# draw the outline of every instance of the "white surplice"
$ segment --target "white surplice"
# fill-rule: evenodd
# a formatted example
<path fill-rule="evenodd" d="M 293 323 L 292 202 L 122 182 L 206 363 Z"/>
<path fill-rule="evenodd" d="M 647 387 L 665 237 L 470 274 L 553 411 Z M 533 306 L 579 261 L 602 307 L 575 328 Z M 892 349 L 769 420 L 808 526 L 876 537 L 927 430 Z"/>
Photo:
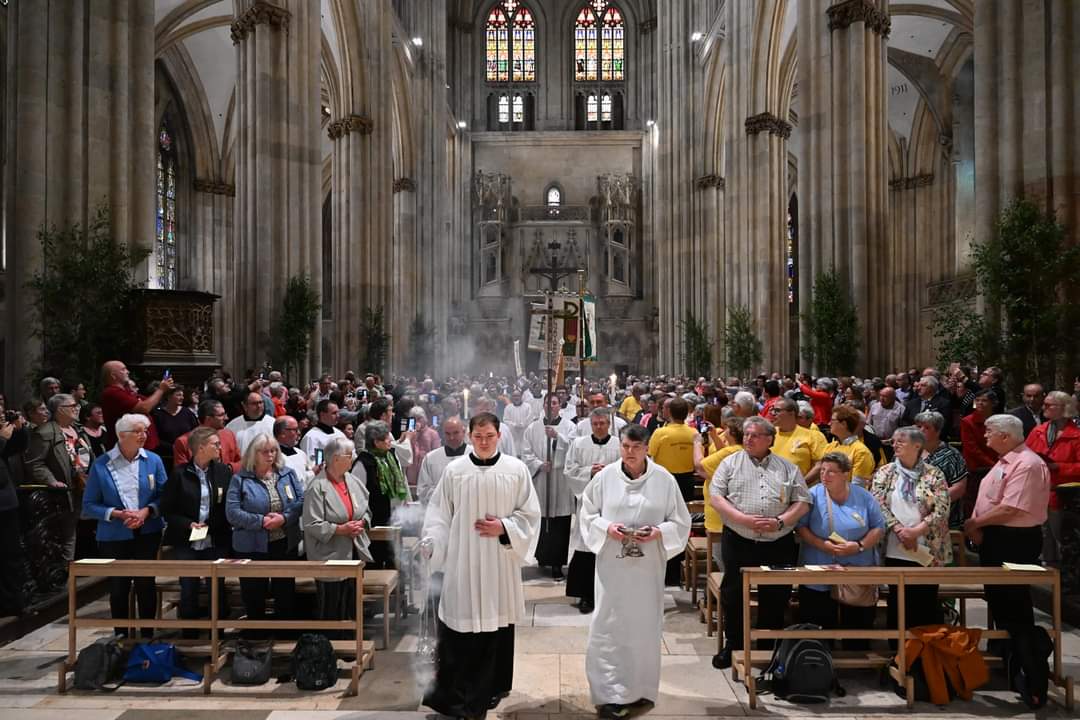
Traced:
<path fill-rule="evenodd" d="M 256 420 L 249 420 L 242 415 L 240 415 L 230 421 L 225 427 L 235 434 L 239 453 L 243 455 L 251 441 L 259 434 L 266 434 L 273 440 L 273 427 L 275 420 L 272 415 L 265 415 Z"/>
<path fill-rule="evenodd" d="M 605 444 L 596 444 L 591 433 L 587 436 L 577 438 L 572 444 L 567 454 L 564 470 L 571 490 L 580 507 L 580 499 L 585 488 L 592 479 L 591 470 L 593 464 L 609 465 L 620 461 L 619 440 L 610 434 Z M 588 551 L 580 530 L 579 512 L 573 515 L 570 542 L 570 554 L 576 551 Z"/>
<path fill-rule="evenodd" d="M 438 485 L 443 473 L 450 463 L 465 455 L 447 456 L 445 446 L 440 446 L 425 455 L 418 476 L 416 490 L 419 501 L 424 507 L 428 504 L 430 496 Z M 465 450 L 466 455 L 471 449 L 467 444 Z"/>
<path fill-rule="evenodd" d="M 575 436 L 576 430 L 572 422 L 561 417 L 558 425 L 546 426 L 542 419 L 534 421 L 525 431 L 521 459 L 527 466 L 534 480 L 543 518 L 571 516 L 575 511 L 575 500 L 564 473 L 566 454 Z M 556 438 L 548 438 L 545 427 L 552 427 L 556 433 Z M 550 461 L 551 469 L 546 472 L 541 470 L 542 463 Z"/>
<path fill-rule="evenodd" d="M 503 432 L 511 435 L 517 454 L 522 451 L 524 444 L 524 433 L 529 424 L 536 418 L 533 407 L 524 401 L 519 405 L 510 404 L 506 406 L 503 413 L 502 426 L 506 428 Z"/>
<path fill-rule="evenodd" d="M 468 453 L 448 465 L 429 500 L 421 536 L 433 541 L 433 554 L 430 561 L 430 571 L 445 573 L 438 616 L 450 629 L 464 633 L 492 632 L 512 624 L 519 624 L 525 619 L 525 606 L 521 575 L 522 565 L 531 563 L 539 536 L 540 507 L 529 471 L 520 460 L 502 454 L 494 465 L 477 465 Z M 479 536 L 473 524 L 488 514 L 498 517 L 502 522 L 510 544 L 503 545 L 499 538 Z"/>
<path fill-rule="evenodd" d="M 662 467 L 648 459 L 645 474 L 633 481 L 623 471 L 621 462 L 613 463 L 596 475 L 583 492 L 580 516 L 583 537 L 588 548 L 596 554 L 596 581 L 595 604 L 586 655 L 586 670 L 593 704 L 628 704 L 644 699 L 656 702 L 659 690 L 664 598 L 664 580 L 667 560 L 684 550 L 689 536 L 691 518 L 674 477 Z M 639 527 L 648 525 L 660 528 L 661 539 L 640 544 L 644 557 L 617 557 L 623 554 L 623 544 L 607 536 L 607 529 L 613 523 Z"/>

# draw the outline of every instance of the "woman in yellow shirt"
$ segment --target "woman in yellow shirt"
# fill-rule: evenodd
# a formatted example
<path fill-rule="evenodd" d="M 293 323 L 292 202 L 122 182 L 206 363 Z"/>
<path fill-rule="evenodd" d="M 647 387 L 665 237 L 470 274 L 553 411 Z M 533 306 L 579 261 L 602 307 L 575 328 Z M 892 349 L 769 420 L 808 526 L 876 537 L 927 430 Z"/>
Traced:
<path fill-rule="evenodd" d="M 710 504 L 708 494 L 708 487 L 714 473 L 725 458 L 743 449 L 742 444 L 742 430 L 743 422 L 742 418 L 731 417 L 723 422 L 724 431 L 720 436 L 722 447 L 703 458 L 703 444 L 699 441 L 695 443 L 695 467 L 698 477 L 703 480 L 703 496 L 705 500 L 704 523 L 707 532 L 720 533 L 723 529 L 723 521 L 721 516 Z M 719 568 L 720 562 L 720 553 L 714 547 L 713 558 Z"/>
<path fill-rule="evenodd" d="M 859 411 L 845 405 L 840 405 L 833 409 L 830 425 L 830 431 L 835 439 L 825 449 L 826 453 L 834 451 L 840 452 L 851 458 L 852 464 L 852 479 L 858 485 L 868 488 L 876 466 L 873 456 L 867 447 L 859 439 L 857 433 L 859 422 Z"/>

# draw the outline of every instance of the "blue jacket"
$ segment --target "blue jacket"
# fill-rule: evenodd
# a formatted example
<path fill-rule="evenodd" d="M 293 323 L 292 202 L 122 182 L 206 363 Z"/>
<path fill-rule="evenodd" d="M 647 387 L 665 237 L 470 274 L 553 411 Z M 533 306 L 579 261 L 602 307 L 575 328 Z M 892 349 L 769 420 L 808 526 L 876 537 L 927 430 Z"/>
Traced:
<path fill-rule="evenodd" d="M 116 541 L 129 540 L 135 537 L 135 532 L 127 528 L 120 519 L 105 521 L 105 514 L 110 509 L 125 509 L 110 464 L 110 452 L 95 459 L 91 467 L 83 497 L 82 514 L 83 519 L 98 520 L 96 536 L 97 541 Z M 138 532 L 143 535 L 161 532 L 164 527 L 164 521 L 160 514 L 159 504 L 167 477 L 161 457 L 152 452 L 141 449 L 139 463 L 139 488 L 138 499 L 140 508 L 149 507 L 152 513 Z"/>
<path fill-rule="evenodd" d="M 262 517 L 270 512 L 270 497 L 266 488 L 252 471 L 244 470 L 232 477 L 226 497 L 226 517 L 233 529 L 232 542 L 233 551 L 237 553 L 264 553 L 268 551 L 268 531 L 262 527 Z M 276 486 L 283 505 L 282 513 L 286 519 L 284 529 L 288 538 L 290 551 L 299 544 L 299 524 L 303 508 L 303 485 L 291 468 L 285 467 L 278 471 Z"/>

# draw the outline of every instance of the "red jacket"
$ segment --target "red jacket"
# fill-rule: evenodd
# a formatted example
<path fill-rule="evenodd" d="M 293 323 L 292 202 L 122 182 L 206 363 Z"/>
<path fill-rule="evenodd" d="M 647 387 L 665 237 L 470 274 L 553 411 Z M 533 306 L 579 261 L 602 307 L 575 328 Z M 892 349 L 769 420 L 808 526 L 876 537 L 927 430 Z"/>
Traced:
<path fill-rule="evenodd" d="M 993 467 L 998 461 L 998 455 L 987 446 L 985 436 L 985 423 L 975 411 L 962 418 L 961 427 L 962 454 L 969 471 L 986 470 Z"/>
<path fill-rule="evenodd" d="M 1056 468 L 1050 472 L 1051 489 L 1063 483 L 1080 482 L 1080 429 L 1070 421 L 1059 432 L 1052 447 L 1048 445 L 1047 438 L 1048 422 L 1039 425 L 1031 431 L 1026 441 L 1027 446 L 1042 457 L 1048 464 L 1056 462 Z M 1060 509 L 1061 505 L 1056 493 L 1052 491 L 1048 507 L 1055 510 Z"/>
<path fill-rule="evenodd" d="M 805 383 L 801 383 L 799 387 L 803 394 L 807 396 L 814 411 L 814 422 L 818 425 L 830 425 L 833 406 L 833 397 L 831 393 L 824 391 L 815 390 Z"/>

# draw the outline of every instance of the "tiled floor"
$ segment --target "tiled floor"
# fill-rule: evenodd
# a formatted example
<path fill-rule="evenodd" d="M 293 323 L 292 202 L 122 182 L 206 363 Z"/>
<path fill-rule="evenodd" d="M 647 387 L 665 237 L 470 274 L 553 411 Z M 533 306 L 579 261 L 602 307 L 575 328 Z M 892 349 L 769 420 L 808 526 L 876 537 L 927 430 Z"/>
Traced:
<path fill-rule="evenodd" d="M 66 651 L 67 627 L 62 619 L 0 648 L 0 717 L 22 720 L 103 720 L 149 718 L 156 720 L 371 720 L 379 718 L 407 720 L 432 717 L 420 704 L 424 684 L 431 671 L 415 660 L 417 617 L 413 615 L 395 629 L 390 651 L 377 651 L 374 669 L 363 676 L 358 697 L 343 697 L 344 674 L 337 688 L 319 693 L 301 693 L 290 683 L 243 689 L 218 681 L 209 697 L 189 682 L 178 680 L 165 687 L 124 687 L 114 694 L 55 693 L 56 664 Z M 690 607 L 688 593 L 672 592 L 666 602 L 660 698 L 646 717 L 666 720 L 717 717 L 826 715 L 831 720 L 872 720 L 879 717 L 942 716 L 943 712 L 956 717 L 993 716 L 997 717 L 1032 716 L 1004 686 L 1004 678 L 997 676 L 969 702 L 956 702 L 944 709 L 920 702 L 910 714 L 901 699 L 879 686 L 875 672 L 847 672 L 840 678 L 848 694 L 824 706 L 799 706 L 763 696 L 757 710 L 749 710 L 743 686 L 732 682 L 730 672 L 720 672 L 710 666 L 715 643 Z M 498 708 L 497 715 L 518 720 L 582 720 L 595 717 L 584 669 L 589 620 L 568 605 L 563 586 L 526 570 L 529 621 L 516 629 L 515 690 Z M 1067 673 L 1080 678 L 1080 632 L 1071 629 L 1063 644 Z M 1060 703 L 1052 702 L 1038 718 L 1069 717 Z M 980 602 L 969 605 L 973 625 L 981 621 L 985 612 Z M 107 604 L 100 601 L 82 612 L 107 616 Z M 80 632 L 80 647 L 105 632 Z"/>

